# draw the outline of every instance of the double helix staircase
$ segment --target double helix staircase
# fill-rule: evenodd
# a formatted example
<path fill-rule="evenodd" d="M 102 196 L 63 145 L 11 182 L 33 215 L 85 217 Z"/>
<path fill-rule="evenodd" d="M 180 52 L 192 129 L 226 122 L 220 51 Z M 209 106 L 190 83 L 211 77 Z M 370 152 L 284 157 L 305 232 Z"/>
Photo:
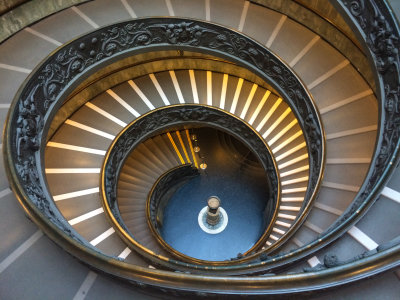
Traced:
<path fill-rule="evenodd" d="M 249 124 L 269 147 L 274 157 L 281 184 L 281 196 L 274 222 L 267 237 L 255 252 L 275 257 L 299 251 L 318 240 L 336 224 L 351 206 L 366 178 L 378 139 L 380 113 L 375 82 L 352 61 L 315 30 L 283 13 L 284 9 L 268 8 L 268 0 L 262 5 L 250 1 L 194 0 L 139 1 L 133 0 L 110 1 L 96 0 L 69 7 L 24 28 L 0 44 L 0 119 L 4 123 L 14 95 L 35 67 L 53 51 L 71 40 L 104 26 L 141 17 L 167 16 L 192 18 L 216 23 L 243 33 L 276 53 L 298 76 L 311 94 L 322 123 L 326 141 L 325 147 L 326 155 L 324 173 L 316 199 L 307 204 L 306 194 L 310 176 L 310 164 L 306 139 L 295 113 L 277 91 L 252 73 L 244 71 L 224 61 L 191 52 L 167 51 L 149 59 L 140 76 L 116 76 L 107 82 L 100 83 L 93 94 L 88 93 L 75 110 L 64 109 L 52 123 L 44 153 L 45 180 L 56 206 L 69 225 L 89 244 L 102 254 L 127 264 L 162 273 L 173 269 L 172 256 L 154 239 L 146 221 L 145 209 L 148 193 L 161 175 L 177 166 L 190 163 L 198 167 L 202 159 L 194 153 L 189 131 L 180 129 L 155 135 L 139 145 L 129 156 L 120 174 L 118 184 L 118 200 L 121 217 L 140 245 L 162 257 L 169 264 L 156 264 L 132 250 L 111 225 L 103 207 L 100 176 L 105 158 L 113 141 L 128 124 L 149 113 L 173 105 L 203 105 L 222 110 Z M 74 259 L 53 243 L 25 216 L 9 186 L 3 166 L 0 181 L 2 207 L 0 211 L 1 244 L 0 249 L 0 298 L 8 299 L 29 298 L 97 299 L 130 297 L 134 295 L 144 298 L 160 297 L 156 289 L 133 289 L 130 285 L 91 269 Z M 256 280 L 264 275 L 290 276 L 297 273 L 325 271 L 332 257 L 334 266 L 357 263 L 358 259 L 377 253 L 399 236 L 400 171 L 395 169 L 391 178 L 383 188 L 378 199 L 357 223 L 331 243 L 287 264 L 277 262 L 272 269 L 250 271 L 248 277 Z M 374 277 L 325 291 L 326 296 L 373 299 L 379 296 L 394 300 L 399 291 L 399 269 L 393 268 Z M 210 293 L 224 293 L 215 280 Z M 184 267 L 183 272 L 197 274 L 192 269 Z M 286 3 L 307 10 L 297 2 Z M 225 293 L 239 293 L 232 289 Z M 317 291 L 311 297 L 320 297 Z"/>

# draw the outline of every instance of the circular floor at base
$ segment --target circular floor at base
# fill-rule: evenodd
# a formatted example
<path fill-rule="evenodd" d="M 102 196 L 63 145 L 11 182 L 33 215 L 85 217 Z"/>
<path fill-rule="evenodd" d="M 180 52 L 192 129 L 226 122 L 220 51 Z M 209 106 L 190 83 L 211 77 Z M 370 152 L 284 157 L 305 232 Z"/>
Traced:
<path fill-rule="evenodd" d="M 170 201 L 165 210 L 164 215 L 164 224 L 161 233 L 165 241 L 178 251 L 186 255 L 199 259 L 214 261 L 226 260 L 237 257 L 238 253 L 243 253 L 250 249 L 260 237 L 264 228 L 262 212 L 265 204 L 262 197 L 256 192 L 262 192 L 262 190 L 253 189 L 249 190 L 240 186 L 236 180 L 232 180 L 230 185 L 223 178 L 215 179 L 210 183 L 206 175 L 202 175 L 194 179 L 177 191 Z M 229 221 L 225 229 L 221 232 L 217 234 L 211 234 L 207 233 L 201 229 L 198 223 L 198 218 L 199 212 L 204 206 L 211 190 L 216 195 L 216 188 L 221 192 L 217 195 L 221 198 L 222 205 L 228 216 Z"/>
<path fill-rule="evenodd" d="M 250 168 L 244 163 L 239 163 L 228 155 L 227 150 L 221 146 L 215 130 L 202 129 L 197 132 L 202 155 L 206 156 L 207 170 L 200 170 L 200 175 L 192 179 L 182 186 L 173 194 L 164 210 L 163 225 L 160 231 L 163 238 L 168 244 L 178 251 L 188 256 L 203 260 L 216 261 L 228 260 L 232 258 L 236 258 L 238 254 L 248 251 L 260 238 L 269 222 L 264 215 L 265 207 L 268 200 L 268 186 L 264 172 L 254 168 Z M 199 211 L 207 205 L 207 200 L 214 195 L 218 196 L 229 220 L 225 229 L 217 234 L 209 234 L 202 230 L 198 222 Z"/>

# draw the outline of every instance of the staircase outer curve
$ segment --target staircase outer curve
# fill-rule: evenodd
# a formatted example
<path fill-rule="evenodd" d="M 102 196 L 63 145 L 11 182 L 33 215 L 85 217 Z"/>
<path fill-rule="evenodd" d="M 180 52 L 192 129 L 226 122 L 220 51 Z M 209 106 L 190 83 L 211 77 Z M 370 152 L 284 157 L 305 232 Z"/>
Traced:
<path fill-rule="evenodd" d="M 75 262 L 72 261 L 62 253 L 59 249 L 54 247 L 46 242 L 45 238 L 41 238 L 41 234 L 42 233 L 38 232 L 34 234 L 24 243 L 20 243 L 22 248 L 17 248 L 20 250 L 16 252 L 8 252 L 14 256 L 5 256 L 6 260 L 3 260 L 0 265 L 3 269 L 0 269 L 3 274 L 0 274 L 0 276 L 6 274 L 10 274 L 11 270 L 17 272 L 19 268 L 24 268 L 26 263 L 26 259 L 24 265 L 20 266 L 17 263 L 25 257 L 32 263 L 33 257 L 35 257 L 35 253 L 31 252 L 35 250 L 40 252 L 40 249 L 44 249 L 42 245 L 46 245 L 47 249 L 53 249 L 52 252 L 53 257 L 59 257 L 61 261 L 57 260 L 57 264 L 62 262 L 62 260 L 70 262 L 71 266 L 71 272 L 78 274 L 77 278 L 80 278 L 80 282 L 88 282 L 92 281 L 93 284 L 94 279 L 97 275 L 90 271 L 86 279 L 88 280 L 83 280 L 85 276 L 81 275 L 87 273 L 85 268 L 78 264 L 77 264 L 75 268 Z M 382 217 L 382 212 L 389 208 L 388 203 L 394 203 L 398 198 L 397 194 L 393 191 L 397 188 L 395 179 L 399 177 L 396 172 L 394 175 L 394 181 L 389 182 L 387 187 L 383 191 L 383 197 L 390 197 L 387 199 L 392 199 L 395 201 L 382 199 L 375 203 L 372 207 L 368 212 L 365 217 L 366 222 L 368 221 L 368 217 L 371 213 L 376 218 Z M 389 284 L 393 290 L 397 288 L 393 280 L 393 276 L 386 273 L 375 278 L 373 282 L 379 282 L 379 284 L 388 286 Z M 103 278 L 100 274 L 97 280 L 91 291 L 93 293 L 91 297 L 94 297 L 96 290 L 99 291 L 101 290 L 101 284 L 97 282 L 102 282 L 106 281 L 110 284 L 120 285 L 120 283 L 116 283 L 111 280 L 107 278 Z M 65 291 L 65 293 L 70 295 L 71 298 L 78 291 L 80 286 L 78 280 L 79 279 L 70 279 L 70 281 L 67 280 L 72 286 L 70 291 Z M 358 238 L 361 242 L 362 246 L 364 241 L 365 244 L 365 236 L 355 229 L 349 232 L 350 236 Z M 15 261 L 15 263 L 5 270 L 3 266 L 9 266 L 8 262 L 17 258 L 13 258 L 16 254 L 14 253 L 20 253 L 25 250 L 28 252 L 22 256 Z M 371 257 L 368 257 L 362 262 L 367 263 L 363 265 L 368 266 L 374 267 L 376 263 Z M 27 224 L 25 220 L 21 219 L 21 223 L 25 223 L 26 228 L 30 228 L 31 233 L 35 232 L 33 226 Z M 0 282 L 2 282 L 0 288 L 2 292 L 4 284 L 11 279 L 2 279 L 5 277 L 0 277 Z M 135 292 L 129 291 L 125 288 L 120 286 L 120 293 L 126 292 L 127 294 Z M 352 244 L 348 242 L 350 241 L 345 240 L 347 235 L 345 235 L 338 241 L 343 241 L 343 243 Z M 368 223 L 363 223 L 364 218 L 360 221 L 360 226 L 364 226 L 368 229 Z M 10 197 L 9 191 L 3 190 L 4 194 L 6 198 Z M 350 270 L 345 268 L 347 267 L 343 267 L 341 273 L 344 274 Z M 382 270 L 393 266 L 396 264 L 387 264 L 387 266 L 380 269 Z M 43 295 L 50 293 L 44 289 L 39 292 Z M 321 274 L 330 274 L 328 273 L 333 270 L 328 269 Z M 82 284 L 83 290 L 87 289 L 88 285 Z M 171 12 L 171 2 L 169 7 L 167 4 L 166 8 Z M 363 20 L 357 12 L 356 16 L 359 20 Z M 346 289 L 350 294 L 355 292 L 352 292 L 351 288 Z M 382 79 L 393 78 L 392 74 L 391 76 L 387 75 L 387 77 Z M 359 265 L 353 269 L 354 271 L 359 270 Z M 316 209 L 322 208 L 327 209 L 327 207 L 319 205 L 321 207 Z M 390 111 L 390 102 L 385 108 L 389 107 L 389 113 Z M 40 245 L 41 247 L 38 251 L 36 247 L 40 247 L 36 245 Z M 67 283 L 65 290 L 67 290 L 67 286 L 69 289 L 69 285 Z M 357 290 L 356 286 L 353 284 L 354 290 Z M 337 284 L 342 283 L 338 279 Z M 386 70 L 381 69 L 381 72 L 386 71 Z M 219 284 L 217 279 L 215 284 Z M 391 24 L 392 27 L 397 25 Z M 32 248 L 28 247 L 33 244 Z M 10 291 L 10 289 L 7 289 L 6 292 Z M 385 200 L 385 204 L 384 204 L 382 200 Z M 393 210 L 397 209 L 393 206 Z M 391 234 L 395 234 L 394 230 Z M 17 249 L 16 245 L 13 249 Z M 53 274 L 57 274 L 55 270 Z M 334 247 L 335 244 L 329 247 Z M 364 284 L 361 281 L 360 285 Z M 380 256 L 384 259 L 383 255 Z M 386 89 L 382 89 L 382 93 L 383 91 Z M 383 96 L 382 99 L 386 99 Z M 392 161 L 393 164 L 396 161 Z M 390 253 L 386 251 L 386 254 Z M 30 284 L 26 286 L 30 287 Z M 9 296 L 8 292 L 6 296 Z M 18 70 L 14 72 L 19 72 Z M 51 270 L 51 267 L 48 268 Z M 119 295 L 122 297 L 122 294 Z M 389 125 L 391 124 L 389 121 Z M 338 245 L 338 249 L 340 248 Z M 38 262 L 40 261 L 38 258 Z M 58 279 L 54 279 L 55 281 Z M 329 210 L 333 211 L 332 209 Z M 358 250 L 361 252 L 363 251 Z M 342 281 L 345 282 L 346 280 Z M 383 120 L 380 121 L 383 122 Z M 377 207 L 377 209 L 374 208 Z M 315 229 L 318 230 L 318 228 Z M 390 293 L 390 291 L 387 292 Z M 395 124 L 395 119 L 394 122 Z M 6 252 L 7 254 L 7 249 Z M 394 279 L 395 281 L 395 276 Z M 355 279 L 357 278 L 352 278 Z M 286 290 L 289 291 L 291 290 Z M 89 296 L 90 298 L 90 293 Z"/>

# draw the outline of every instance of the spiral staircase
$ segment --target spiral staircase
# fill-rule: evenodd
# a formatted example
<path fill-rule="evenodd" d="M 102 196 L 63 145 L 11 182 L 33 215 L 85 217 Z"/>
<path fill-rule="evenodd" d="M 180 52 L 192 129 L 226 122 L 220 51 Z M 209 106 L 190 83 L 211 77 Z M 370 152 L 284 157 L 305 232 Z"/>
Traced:
<path fill-rule="evenodd" d="M 3 41 L 0 45 L 0 117 L 5 126 L 2 143 L 4 164 L 1 169 L 0 299 L 100 299 L 137 297 L 143 299 L 187 297 L 191 298 L 278 295 L 282 297 L 365 299 L 396 299 L 400 292 L 399 247 L 400 173 L 398 169 L 399 125 L 399 28 L 394 15 L 400 8 L 398 1 L 331 1 L 327 4 L 316 1 L 169 0 L 71 1 L 42 5 L 36 0 L 5 3 L 2 8 Z M 150 220 L 149 199 L 163 176 L 172 170 L 188 165 L 204 176 L 200 167 L 203 157 L 194 150 L 192 130 L 210 124 L 235 136 L 245 143 L 265 168 L 272 192 L 269 200 L 273 209 L 264 232 L 249 250 L 227 260 L 215 261 L 193 259 L 174 250 L 159 237 Z M 154 32 L 165 30 L 168 40 L 147 40 Z M 130 135 L 135 137 L 125 150 L 123 142 Z M 172 121 L 177 112 L 190 118 Z M 145 32 L 134 38 L 131 32 Z M 208 35 L 202 45 L 201 34 Z"/>

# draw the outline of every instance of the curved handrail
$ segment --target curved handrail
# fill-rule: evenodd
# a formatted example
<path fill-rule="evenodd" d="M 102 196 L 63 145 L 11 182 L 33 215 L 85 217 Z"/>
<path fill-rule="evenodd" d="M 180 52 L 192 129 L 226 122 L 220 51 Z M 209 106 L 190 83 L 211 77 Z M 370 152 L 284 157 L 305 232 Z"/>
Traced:
<path fill-rule="evenodd" d="M 175 256 L 190 262 L 191 258 L 190 258 L 171 247 L 161 236 L 158 225 L 158 213 L 161 205 L 165 208 L 168 198 L 168 191 L 176 188 L 177 185 L 182 183 L 199 175 L 199 171 L 191 164 L 185 164 L 173 168 L 161 175 L 153 185 L 148 195 L 146 202 L 146 217 L 148 225 L 154 237 L 162 247 Z"/>
<path fill-rule="evenodd" d="M 398 54 L 393 52 L 387 53 L 388 49 L 392 49 L 399 39 L 399 31 L 390 12 L 384 2 L 379 1 L 367 3 L 368 7 L 364 7 L 358 11 L 350 8 L 352 3 L 359 4 L 364 1 L 343 2 L 337 1 L 344 12 L 350 16 L 355 24 L 363 25 L 359 29 L 371 52 L 370 56 L 375 63 L 378 71 L 375 75 L 379 78 L 381 95 L 380 102 L 382 115 L 379 130 L 380 136 L 367 179 L 353 205 L 343 217 L 343 222 L 316 242 L 308 245 L 310 252 L 304 251 L 304 248 L 284 256 L 293 257 L 310 253 L 332 241 L 357 221 L 379 194 L 380 190 L 398 161 L 399 137 L 399 126 L 395 126 L 400 114 L 392 107 L 398 104 L 397 91 L 399 76 L 397 67 L 399 61 Z M 34 84 L 27 82 L 31 89 L 23 96 L 27 103 L 19 102 L 22 121 L 18 136 L 16 128 L 11 129 L 10 120 L 16 124 L 18 119 L 16 115 L 9 116 L 6 131 L 6 144 L 4 148 L 9 153 L 14 153 L 14 157 L 9 156 L 5 158 L 10 175 L 14 179 L 21 179 L 21 183 L 28 183 L 26 187 L 12 180 L 13 187 L 22 203 L 37 222 L 41 225 L 60 243 L 67 246 L 69 251 L 85 256 L 94 264 L 102 267 L 109 272 L 115 274 L 117 270 L 108 268 L 107 264 L 114 266 L 121 266 L 125 264 L 110 259 L 90 248 L 86 252 L 82 252 L 79 243 L 66 236 L 62 222 L 57 221 L 58 217 L 50 203 L 47 191 L 41 189 L 42 185 L 35 185 L 35 182 L 40 182 L 40 176 L 34 172 L 39 169 L 36 162 L 40 160 L 38 149 L 41 144 L 36 134 L 37 128 L 43 129 L 43 108 L 37 108 L 33 103 L 37 89 Z M 341 268 L 335 268 L 317 273 L 319 277 L 315 280 L 315 273 L 310 276 L 303 274 L 290 276 L 269 278 L 264 277 L 232 279 L 232 286 L 237 286 L 242 292 L 265 283 L 262 289 L 268 288 L 268 282 L 287 283 L 304 286 L 304 280 L 314 278 L 314 282 L 303 289 L 310 289 L 326 287 L 368 276 L 399 264 L 400 247 L 397 245 L 378 254 Z M 150 277 L 161 278 L 180 279 L 184 281 L 181 286 L 193 284 L 189 289 L 195 289 L 196 284 L 200 285 L 206 281 L 188 274 L 178 276 L 160 271 L 150 271 L 136 267 L 126 267 L 126 273 L 120 272 L 121 276 L 129 273 L 138 280 L 151 283 Z M 52 102 L 58 97 L 55 93 L 59 86 L 48 84 L 42 98 Z M 23 152 L 28 154 L 22 163 L 18 161 L 17 140 L 23 144 Z M 214 289 L 230 277 L 218 277 L 206 289 Z M 80 63 L 73 58 L 69 57 L 71 63 L 67 66 L 74 72 L 80 69 Z M 43 211 L 54 218 L 58 227 L 43 219 Z M 66 87 L 71 81 L 67 79 L 64 86 L 65 90 L 72 88 L 72 84 Z M 32 196 L 35 206 L 28 202 L 28 195 Z M 35 109 L 40 109 L 42 113 L 37 115 Z M 32 185 L 28 182 L 31 178 L 35 179 Z M 14 102 L 12 108 L 19 106 Z M 11 163 L 19 162 L 17 167 Z M 163 286 L 161 279 L 158 285 Z M 366 27 L 363 21 L 370 25 Z M 389 17 L 389 21 L 384 20 Z M 198 285 L 196 289 L 201 289 Z"/>
<path fill-rule="evenodd" d="M 190 179 L 199 174 L 198 169 L 194 167 L 191 163 L 188 164 L 180 165 L 173 168 L 163 173 L 156 181 L 153 185 L 147 197 L 146 204 L 146 216 L 148 224 L 154 234 L 159 234 L 158 229 L 158 212 L 160 208 L 160 205 L 165 206 L 163 202 L 168 202 L 169 198 L 165 198 L 168 193 L 169 189 L 174 189 L 178 183 L 185 182 Z"/>
<path fill-rule="evenodd" d="M 228 59 L 248 68 L 270 83 L 286 100 L 294 112 L 305 135 L 309 150 L 310 168 L 313 180 L 309 180 L 308 193 L 309 204 L 305 209 L 305 214 L 309 211 L 310 205 L 315 196 L 322 177 L 325 143 L 320 119 L 310 95 L 301 82 L 286 66 L 283 62 L 258 43 L 241 34 L 210 23 L 176 18 L 154 18 L 152 19 L 139 19 L 102 28 L 75 40 L 57 50 L 32 72 L 12 103 L 6 125 L 4 151 L 10 180 L 23 204 L 29 210 L 35 211 L 35 215 L 48 219 L 48 230 L 57 232 L 79 241 L 87 247 L 92 247 L 80 237 L 59 213 L 50 196 L 44 175 L 43 164 L 44 146 L 50 121 L 66 97 L 80 82 L 80 78 L 85 78 L 108 63 L 140 52 L 167 49 L 181 49 L 193 51 L 207 52 Z"/>
<path fill-rule="evenodd" d="M 233 263 L 240 263 L 240 259 L 234 262 L 224 261 L 211 262 L 180 255 L 188 260 L 190 264 L 175 260 L 156 254 L 137 242 L 124 223 L 119 212 L 118 203 L 117 184 L 120 173 L 129 154 L 143 141 L 161 131 L 172 127 L 188 125 L 206 125 L 227 132 L 237 138 L 253 151 L 265 170 L 269 185 L 268 201 L 272 201 L 275 207 L 279 207 L 281 191 L 280 181 L 277 171 L 277 166 L 271 151 L 262 137 L 250 126 L 237 117 L 218 108 L 197 104 L 178 104 L 156 109 L 135 119 L 119 133 L 110 146 L 104 160 L 101 175 L 101 190 L 103 207 L 106 214 L 116 231 L 125 242 L 137 252 L 159 265 L 167 267 L 188 267 L 200 270 L 206 270 L 211 266 L 221 265 L 222 268 L 230 269 Z M 270 225 L 265 232 L 271 231 L 276 214 L 273 214 Z M 247 265 L 236 267 L 240 269 Z"/>

